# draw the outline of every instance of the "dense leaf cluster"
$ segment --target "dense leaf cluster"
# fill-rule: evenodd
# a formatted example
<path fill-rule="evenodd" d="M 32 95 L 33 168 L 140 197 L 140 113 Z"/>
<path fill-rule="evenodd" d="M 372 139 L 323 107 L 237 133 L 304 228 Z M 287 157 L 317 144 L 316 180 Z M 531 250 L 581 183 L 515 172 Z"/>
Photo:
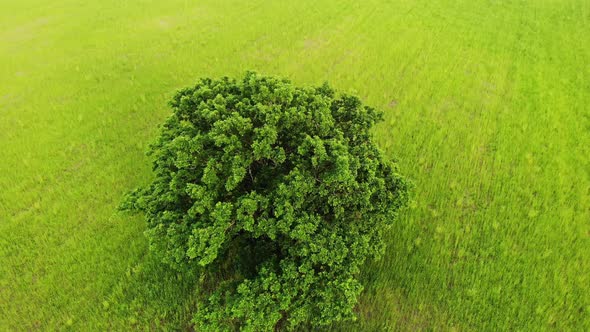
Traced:
<path fill-rule="evenodd" d="M 382 231 L 395 219 L 396 212 L 406 200 L 406 185 L 391 162 L 387 161 L 371 140 L 370 129 L 381 117 L 380 113 L 361 104 L 358 98 L 348 95 L 336 95 L 329 86 L 299 88 L 288 81 L 247 73 L 241 81 L 225 78 L 218 80 L 202 79 L 193 87 L 180 90 L 170 102 L 174 113 L 165 123 L 157 141 L 151 148 L 155 178 L 151 184 L 130 194 L 123 207 L 144 212 L 148 223 L 147 233 L 152 247 L 171 266 L 205 275 L 231 265 L 231 277 L 211 281 L 210 292 L 198 306 L 195 322 L 200 330 L 240 329 L 246 331 L 267 331 L 275 329 L 291 329 L 302 324 L 315 327 L 354 317 L 353 310 L 362 287 L 356 277 L 367 257 L 378 257 L 383 251 Z"/>

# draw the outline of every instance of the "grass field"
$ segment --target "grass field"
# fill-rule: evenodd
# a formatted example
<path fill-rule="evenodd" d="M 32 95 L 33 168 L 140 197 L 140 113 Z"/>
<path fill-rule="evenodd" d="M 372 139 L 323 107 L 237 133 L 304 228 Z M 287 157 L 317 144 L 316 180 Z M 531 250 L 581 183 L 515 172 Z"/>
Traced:
<path fill-rule="evenodd" d="M 123 193 L 150 180 L 150 163 L 144 152 L 169 112 L 166 103 L 175 91 L 205 76 L 241 75 L 248 69 L 289 78 L 299 84 L 320 84 L 326 80 L 341 91 L 353 92 L 387 115 L 375 132 L 378 143 L 416 184 L 411 205 L 388 236 L 387 257 L 366 267 L 361 279 L 367 286 L 360 301 L 358 322 L 333 327 L 344 331 L 422 330 L 493 331 L 590 330 L 590 2 L 581 0 L 475 1 L 471 0 L 281 1 L 12 1 L 0 0 L 0 330 L 172 330 L 189 328 L 193 288 L 190 278 L 168 271 L 148 254 L 142 218 L 116 212 Z"/>

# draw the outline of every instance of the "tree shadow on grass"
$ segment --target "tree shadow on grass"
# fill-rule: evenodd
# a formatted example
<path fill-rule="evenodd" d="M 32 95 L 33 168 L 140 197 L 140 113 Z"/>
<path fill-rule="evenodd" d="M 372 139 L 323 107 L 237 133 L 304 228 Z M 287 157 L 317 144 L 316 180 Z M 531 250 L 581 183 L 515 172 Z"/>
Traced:
<path fill-rule="evenodd" d="M 157 331 L 167 330 L 172 331 L 192 331 L 192 313 L 196 305 L 198 277 L 175 271 L 158 259 L 155 255 L 148 251 L 142 260 L 134 266 L 129 268 L 119 283 L 115 287 L 110 297 L 102 303 L 109 326 L 108 330 L 129 330 L 133 329 Z"/>
<path fill-rule="evenodd" d="M 431 273 L 429 263 L 435 254 L 432 247 L 421 242 L 429 237 L 429 232 L 412 219 L 414 212 L 409 208 L 405 208 L 391 228 L 384 233 L 387 246 L 384 256 L 380 260 L 366 262 L 359 277 L 361 282 L 364 286 L 364 290 L 355 309 L 358 319 L 353 322 L 344 322 L 336 324 L 330 327 L 329 331 L 419 331 L 437 329 L 451 329 L 446 311 L 437 306 L 426 289 L 431 285 Z"/>
<path fill-rule="evenodd" d="M 358 320 L 335 324 L 322 330 L 341 331 L 382 331 L 397 330 L 406 331 L 427 330 L 446 326 L 446 313 L 442 312 L 426 298 L 418 299 L 416 295 L 421 293 L 419 289 L 428 283 L 428 263 L 434 254 L 431 247 L 417 243 L 416 238 L 428 238 L 424 229 L 411 220 L 411 211 L 407 208 L 389 231 L 385 232 L 387 249 L 380 261 L 367 261 L 359 277 L 365 288 L 355 309 L 358 315 Z M 128 330 L 132 329 L 147 330 L 194 331 L 191 320 L 196 309 L 199 292 L 199 275 L 174 271 L 146 248 L 145 256 L 135 266 L 130 267 L 114 288 L 112 295 L 100 305 L 104 306 L 108 330 Z M 298 331 L 313 331 L 308 327 L 302 327 Z"/>

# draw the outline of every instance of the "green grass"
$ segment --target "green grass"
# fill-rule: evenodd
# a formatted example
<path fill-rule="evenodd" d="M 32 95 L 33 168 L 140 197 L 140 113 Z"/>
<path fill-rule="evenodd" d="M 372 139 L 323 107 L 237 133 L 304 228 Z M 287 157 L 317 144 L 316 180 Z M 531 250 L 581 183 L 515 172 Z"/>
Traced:
<path fill-rule="evenodd" d="M 288 77 L 298 84 L 319 84 L 326 80 L 339 90 L 357 93 L 369 104 L 386 111 L 386 120 L 375 130 L 378 143 L 416 184 L 412 203 L 389 234 L 386 258 L 367 266 L 361 277 L 367 286 L 360 301 L 358 322 L 333 327 L 339 330 L 590 330 L 590 29 L 590 3 L 582 0 L 474 1 L 470 0 L 320 1 L 160 1 L 0 1 L 0 330 L 75 330 L 180 329 L 189 327 L 193 288 L 190 278 L 170 272 L 149 256 L 142 219 L 115 212 L 123 193 L 150 180 L 150 163 L 143 153 L 169 112 L 166 103 L 176 89 L 192 84 L 200 76 L 241 75 L 246 69 Z"/>

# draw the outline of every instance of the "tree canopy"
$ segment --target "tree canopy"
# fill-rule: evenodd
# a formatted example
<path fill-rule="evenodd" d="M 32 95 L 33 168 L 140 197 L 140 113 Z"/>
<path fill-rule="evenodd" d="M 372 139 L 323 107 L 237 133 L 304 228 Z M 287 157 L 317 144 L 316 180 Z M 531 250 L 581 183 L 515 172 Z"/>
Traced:
<path fill-rule="evenodd" d="M 372 140 L 371 127 L 382 118 L 382 113 L 363 105 L 357 96 L 338 94 L 326 84 L 319 87 L 297 87 L 287 80 L 261 76 L 250 71 L 242 79 L 201 79 L 195 86 L 179 90 L 170 103 L 173 113 L 162 126 L 158 139 L 150 146 L 154 176 L 151 183 L 130 193 L 122 206 L 126 209 L 141 211 L 146 217 L 151 248 L 169 265 L 182 271 L 188 271 L 207 283 L 196 309 L 195 322 L 199 330 L 220 330 L 267 331 L 277 329 L 292 329 L 302 324 L 315 327 L 346 319 L 354 319 L 353 308 L 362 289 L 357 276 L 367 258 L 377 258 L 385 251 L 381 233 L 396 220 L 396 214 L 407 199 L 407 185 L 392 162 L 386 159 Z"/>

